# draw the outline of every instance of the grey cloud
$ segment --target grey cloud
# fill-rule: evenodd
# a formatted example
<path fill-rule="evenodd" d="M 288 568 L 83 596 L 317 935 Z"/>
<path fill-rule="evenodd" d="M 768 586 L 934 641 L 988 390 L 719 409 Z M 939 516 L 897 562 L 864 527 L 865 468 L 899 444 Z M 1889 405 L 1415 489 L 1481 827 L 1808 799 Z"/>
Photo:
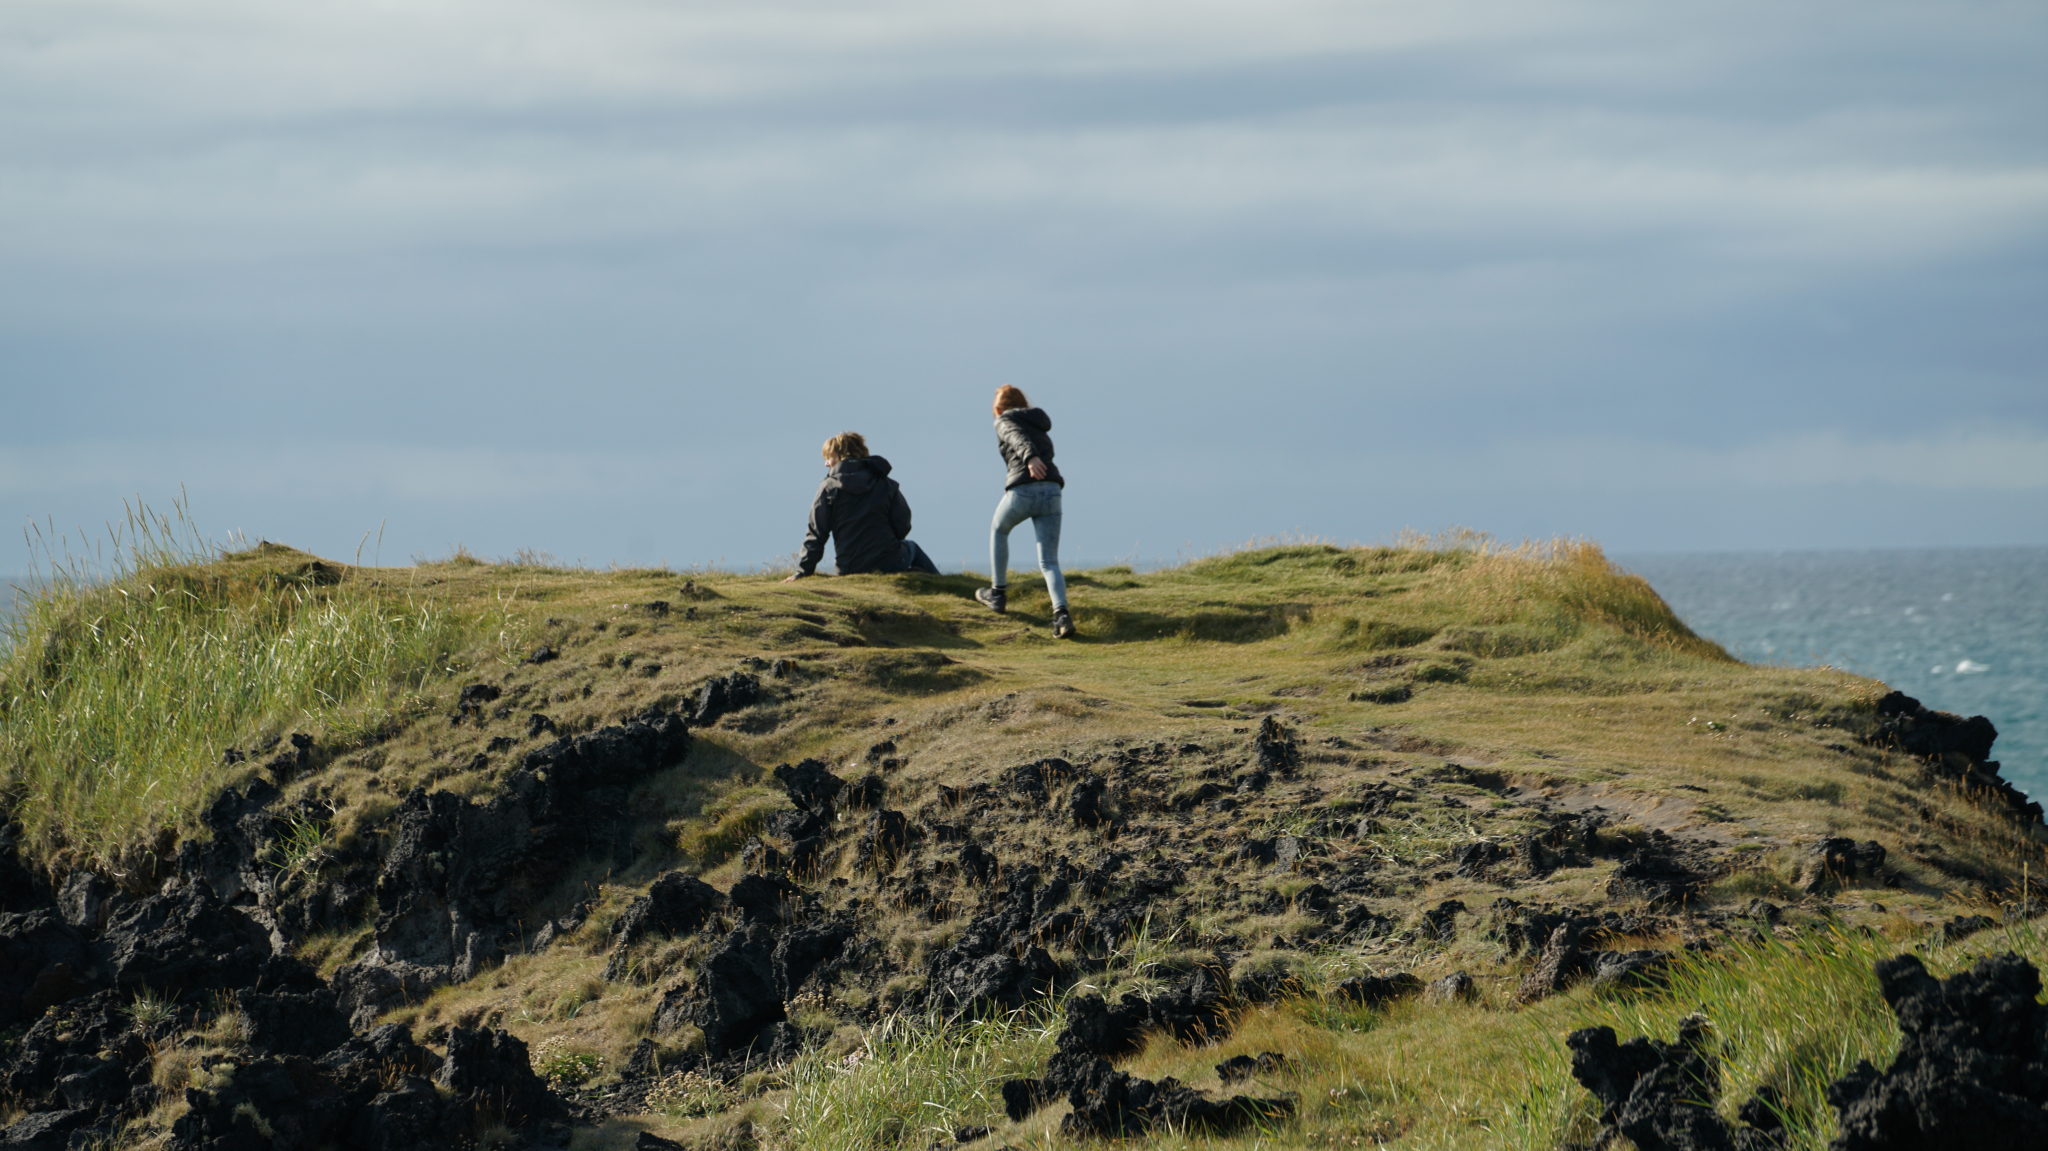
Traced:
<path fill-rule="evenodd" d="M 32 471 L 118 484 L 203 476 L 209 496 L 289 521 L 289 503 L 241 492 L 235 461 L 310 438 L 350 441 L 358 466 L 309 496 L 339 521 L 401 506 L 420 523 L 511 516 L 509 500 L 561 509 L 611 493 L 727 487 L 736 505 L 701 526 L 765 554 L 784 500 L 802 500 L 820 428 L 884 428 L 929 476 L 982 461 L 976 413 L 998 380 L 1050 389 L 1064 447 L 1102 494 L 1149 492 L 1190 458 L 1274 460 L 1207 495 L 1221 523 L 1207 539 L 1346 520 L 1364 482 L 1431 519 L 1549 524 L 1575 506 L 1621 534 L 1617 546 L 1663 532 L 1667 512 L 1649 494 L 1897 486 L 1917 500 L 2027 491 L 2048 428 L 2047 337 L 2033 315 L 2048 287 L 2047 25 L 2028 6 L 1061 3 L 1018 7 L 918 0 L 822 10 L 811 4 L 429 3 L 396 8 L 23 2 L 0 34 L 0 445 L 45 461 Z M 1636 502 L 1586 499 L 1603 476 L 1544 460 L 1541 444 L 1641 473 Z M 9 481 L 5 505 L 30 513 L 86 491 Z M 52 444 L 130 444 L 50 472 Z M 591 539 L 643 529 L 624 509 L 592 512 Z M 973 525 L 979 497 L 944 504 L 946 519 Z M 2014 539 L 2040 538 L 2040 517 L 2006 516 Z M 771 495 L 754 469 L 794 469 Z"/>

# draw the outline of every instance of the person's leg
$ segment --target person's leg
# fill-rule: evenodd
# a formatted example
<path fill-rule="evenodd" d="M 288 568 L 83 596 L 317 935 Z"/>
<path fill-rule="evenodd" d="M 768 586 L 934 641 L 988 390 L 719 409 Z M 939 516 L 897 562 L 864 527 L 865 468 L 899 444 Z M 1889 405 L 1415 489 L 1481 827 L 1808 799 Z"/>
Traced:
<path fill-rule="evenodd" d="M 998 588 L 1006 587 L 1009 552 L 1009 535 L 1029 514 L 1014 490 L 1006 491 L 994 514 L 991 530 L 991 586 Z"/>
<path fill-rule="evenodd" d="M 991 557 L 991 587 L 975 591 L 975 599 L 998 613 L 1006 611 L 1006 583 L 1008 564 L 1008 541 L 1011 530 L 1028 515 L 1014 491 L 1006 491 L 996 510 L 991 527 L 990 553 Z"/>
<path fill-rule="evenodd" d="M 1035 502 L 1035 509 L 1032 519 L 1037 541 L 1039 566 L 1045 580 L 1055 612 L 1067 610 L 1066 587 L 1058 556 L 1059 540 L 1063 513 L 1062 509 L 1061 488 L 1047 483 L 1050 492 Z"/>
<path fill-rule="evenodd" d="M 925 574 L 940 574 L 935 564 L 924 550 L 912 541 L 903 540 L 905 569 Z"/>

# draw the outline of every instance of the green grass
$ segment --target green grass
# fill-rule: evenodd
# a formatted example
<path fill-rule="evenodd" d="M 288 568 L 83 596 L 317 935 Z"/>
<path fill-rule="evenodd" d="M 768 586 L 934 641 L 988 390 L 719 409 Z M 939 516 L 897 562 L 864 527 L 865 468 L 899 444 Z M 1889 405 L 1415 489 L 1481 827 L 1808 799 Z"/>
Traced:
<path fill-rule="evenodd" d="M 223 749 L 298 729 L 345 749 L 416 707 L 420 690 L 457 670 L 468 650 L 509 622 L 503 610 L 472 604 L 456 607 L 430 595 L 371 591 L 359 585 L 348 570 L 273 544 L 230 553 L 203 550 L 145 512 L 129 520 L 138 540 L 108 572 L 60 563 L 34 583 L 11 622 L 6 662 L 0 666 L 0 783 L 35 855 L 74 851 L 115 872 L 143 869 L 217 792 L 257 766 L 223 763 Z"/>
<path fill-rule="evenodd" d="M 1761 1084 L 1781 1091 L 1792 1151 L 1823 1151 L 1836 1131 L 1825 1086 L 1864 1059 L 1885 1067 L 1897 1051 L 1898 1030 L 1876 987 L 1874 962 L 1913 948 L 1940 978 L 1966 969 L 1983 955 L 2010 950 L 2048 964 L 2048 936 L 2035 924 L 2019 924 L 1946 947 L 1931 938 L 1836 932 L 1734 947 L 1680 961 L 1664 990 L 1598 993 L 1584 988 L 1524 1010 L 1509 1010 L 1491 995 L 1472 1005 L 1397 1004 L 1373 1009 L 1306 997 L 1243 1012 L 1233 1032 L 1214 1047 L 1184 1047 L 1158 1036 L 1125 1068 L 1150 1079 L 1170 1074 L 1197 1088 L 1220 1089 L 1211 1065 L 1235 1055 L 1278 1050 L 1294 1061 L 1287 1071 L 1232 1090 L 1297 1096 L 1297 1118 L 1227 1137 L 1160 1131 L 1133 1142 L 1142 1147 L 1244 1149 L 1265 1146 L 1376 1146 L 1543 1151 L 1593 1135 L 1596 1108 L 1591 1095 L 1571 1078 L 1564 1036 L 1582 1027 L 1612 1026 L 1623 1041 L 1641 1034 L 1671 1042 L 1683 1017 L 1698 1011 L 1709 1020 L 1723 1091 L 1718 1108 L 1729 1119 Z M 814 1051 L 793 1066 L 778 1135 L 788 1146 L 870 1151 L 923 1148 L 964 1124 L 991 1124 L 994 1143 L 1060 1148 L 1058 1103 L 1018 1125 L 1005 1120 L 999 1090 L 1002 1079 L 1037 1074 L 1059 1029 L 1057 1002 L 1049 1001 L 1007 1017 L 949 1026 L 890 1021 L 870 1033 L 855 1060 Z"/>
<path fill-rule="evenodd" d="M 1724 1088 L 1719 1109 L 1729 1119 L 1759 1086 L 1769 1085 L 1781 1092 L 1783 1117 L 1791 1133 L 1787 1151 L 1823 1151 L 1835 1134 L 1835 1115 L 1824 1099 L 1827 1085 L 1866 1059 L 1882 1069 L 1895 1057 L 1899 1036 L 1893 1014 L 1878 993 L 1874 963 L 1912 949 L 1937 977 L 1953 976 L 1984 956 L 2011 950 L 2039 965 L 2048 964 L 2048 937 L 2036 920 L 1992 930 L 1953 946 L 1941 945 L 1938 935 L 1900 938 L 1835 931 L 1724 949 L 1720 954 L 1692 957 L 1677 966 L 1667 990 L 1652 994 L 1581 995 L 1568 1012 L 1569 1027 L 1608 1025 L 1624 1040 L 1640 1034 L 1671 1042 L 1683 1017 L 1696 1011 L 1708 1018 Z M 1572 1080 L 1557 1021 L 1537 1015 L 1522 1048 L 1527 1053 L 1519 1077 L 1531 1085 L 1523 1094 L 1503 1099 L 1501 1130 L 1514 1146 L 1553 1148 L 1568 1128 L 1578 1138 L 1591 1134 L 1593 1109 L 1589 1095 Z M 1524 1108 L 1543 1122 L 1523 1121 Z"/>
<path fill-rule="evenodd" d="M 948 1024 L 929 1024 L 905 1018 L 890 1018 L 864 1035 L 862 1045 L 849 1055 L 835 1057 L 822 1047 L 803 1054 L 789 1069 L 790 1088 L 778 1131 L 788 1146 L 824 1151 L 863 1151 L 886 1148 L 921 1148 L 950 1139 L 958 1127 L 1003 1121 L 1002 1081 L 1038 1074 L 1051 1054 L 1061 1019 L 1050 1001 L 1042 1008 L 995 1018 Z"/>
<path fill-rule="evenodd" d="M 1563 1035 L 1598 1022 L 1669 1041 L 1682 1014 L 1704 1008 L 1725 1045 L 1730 1109 L 1767 1081 L 1788 1092 L 1802 1149 L 1826 1143 L 1818 1087 L 1861 1056 L 1883 1062 L 1895 1040 L 1868 968 L 2043 857 L 2041 841 L 1878 751 L 1848 745 L 1883 685 L 1835 670 L 1745 666 L 1685 628 L 1649 587 L 1581 540 L 1509 548 L 1469 535 L 1375 549 L 1292 543 L 1207 558 L 1170 570 L 1072 572 L 1078 640 L 1053 642 L 1043 588 L 1020 579 L 1003 617 L 973 602 L 973 576 L 855 576 L 783 584 L 768 576 L 484 563 L 470 556 L 394 569 L 344 567 L 273 545 L 232 552 L 146 542 L 107 575 L 60 571 L 40 583 L 10 635 L 0 686 L 0 780 L 36 863 L 66 852 L 138 869 L 225 786 L 245 780 L 256 765 L 223 766 L 220 749 L 304 729 L 334 753 L 286 791 L 346 803 L 333 826 L 293 826 L 267 862 L 290 877 L 378 829 L 413 785 L 486 799 L 526 747 L 530 712 L 570 735 L 686 700 L 705 679 L 747 665 L 762 675 L 768 701 L 695 732 L 686 761 L 650 776 L 632 795 L 646 857 L 628 874 L 597 863 L 565 873 L 544 915 L 601 896 L 578 936 L 392 1015 L 420 1025 L 498 1014 L 571 1078 L 623 1063 L 644 1033 L 656 999 L 693 961 L 691 940 L 642 944 L 649 981 L 602 981 L 604 926 L 658 871 L 683 866 L 722 886 L 739 870 L 731 856 L 784 801 L 766 775 L 774 764 L 817 755 L 846 775 L 885 771 L 893 809 L 950 813 L 939 789 L 991 782 L 1017 762 L 1163 748 L 1118 778 L 1163 795 L 1234 785 L 1261 717 L 1276 715 L 1301 742 L 1298 775 L 1228 811 L 1132 812 L 1129 850 L 1190 858 L 1196 884 L 1248 884 L 1292 897 L 1311 876 L 1269 876 L 1228 858 L 1244 837 L 1307 834 L 1332 861 L 1376 866 L 1391 886 L 1370 907 L 1400 919 L 1452 897 L 1472 908 L 1459 939 L 1320 949 L 1295 943 L 1310 917 L 1197 900 L 1186 923 L 1154 919 L 1115 953 L 1119 990 L 1161 981 L 1226 935 L 1243 963 L 1283 962 L 1311 989 L 1356 970 L 1470 971 L 1482 984 L 1480 1003 L 1356 1008 L 1305 998 L 1248 1011 L 1222 1044 L 1197 1050 L 1155 1040 L 1127 1069 L 1214 1088 L 1213 1064 L 1232 1055 L 1282 1050 L 1296 1065 L 1249 1090 L 1298 1094 L 1300 1119 L 1227 1140 L 1156 1132 L 1145 1146 L 1550 1147 L 1587 1124 L 1589 1099 L 1568 1077 Z M 1722 910 L 1766 895 L 1805 925 L 1838 916 L 1838 931 L 1686 960 L 1668 993 L 1608 995 L 1577 989 L 1526 1008 L 1509 1003 L 1523 964 L 1483 937 L 1482 910 L 1505 889 L 1445 866 L 1460 843 L 1526 831 L 1519 804 L 1537 793 L 1564 809 L 1604 808 L 1618 828 L 1717 837 L 1735 870 L 1709 891 Z M 1058 1027 L 1056 1002 L 1010 1018 L 936 1027 L 886 1014 L 915 990 L 922 959 L 960 927 L 882 904 L 877 878 L 845 865 L 838 877 L 876 913 L 866 926 L 907 968 L 879 986 L 838 986 L 854 1013 L 804 1023 L 830 1039 L 775 1081 L 748 1084 L 739 1104 L 695 1081 L 673 1083 L 668 1121 L 725 1125 L 746 1110 L 779 1146 L 922 1148 L 956 1127 L 1000 1119 L 999 1082 L 1040 1067 Z M 1850 889 L 1822 904 L 1788 889 L 1802 846 L 1824 833 L 1896 844 L 1900 887 Z M 1000 852 L 1043 851 L 1092 859 L 1100 844 L 1080 829 L 1000 820 L 976 827 Z M 1361 838 L 1326 837 L 1333 802 L 1387 786 L 1419 790 Z M 1524 903 L 1604 903 L 1605 864 L 1515 880 Z M 503 688 L 507 716 L 449 725 L 455 687 L 475 677 Z M 2026 928 L 1932 952 L 1944 974 L 1995 946 L 2044 952 Z M 1058 1107 L 994 1134 L 990 1145 L 1057 1145 Z M 359 932 L 309 942 L 308 958 L 330 968 Z M 517 661 L 541 641 L 559 654 L 544 665 Z M 886 738 L 895 767 L 866 755 Z"/>

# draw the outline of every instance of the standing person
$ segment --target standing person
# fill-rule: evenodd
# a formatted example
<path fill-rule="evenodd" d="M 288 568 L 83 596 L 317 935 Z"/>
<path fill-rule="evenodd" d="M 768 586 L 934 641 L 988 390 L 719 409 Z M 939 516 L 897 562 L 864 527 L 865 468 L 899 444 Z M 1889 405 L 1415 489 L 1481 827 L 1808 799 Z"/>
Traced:
<path fill-rule="evenodd" d="M 797 573 L 784 580 L 788 582 L 814 574 L 828 535 L 833 543 L 837 574 L 914 571 L 937 574 L 936 566 L 918 545 L 907 538 L 911 529 L 911 511 L 896 481 L 888 477 L 892 466 L 885 458 L 871 455 L 861 434 L 846 431 L 826 441 L 821 449 L 828 471 L 815 497 Z"/>
<path fill-rule="evenodd" d="M 992 587 L 976 590 L 976 598 L 994 611 L 1005 612 L 1009 534 L 1028 518 L 1036 535 L 1039 565 L 1049 592 L 1054 613 L 1053 633 L 1056 638 L 1069 638 L 1076 633 L 1068 608 L 1065 583 L 1058 558 L 1064 480 L 1053 461 L 1054 447 L 1048 435 L 1052 420 L 1044 411 L 1031 406 L 1023 391 L 1008 384 L 997 389 L 993 407 L 999 448 L 1007 468 L 1006 491 L 994 514 L 991 535 Z"/>

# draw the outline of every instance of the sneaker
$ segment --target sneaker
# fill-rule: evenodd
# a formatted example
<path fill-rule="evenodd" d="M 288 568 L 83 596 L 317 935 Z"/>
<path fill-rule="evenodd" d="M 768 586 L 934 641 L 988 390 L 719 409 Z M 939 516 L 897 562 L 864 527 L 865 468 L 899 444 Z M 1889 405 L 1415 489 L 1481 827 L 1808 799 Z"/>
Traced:
<path fill-rule="evenodd" d="M 1075 633 L 1075 628 L 1068 610 L 1060 609 L 1055 612 L 1053 622 L 1053 634 L 1055 638 L 1071 638 Z"/>
<path fill-rule="evenodd" d="M 1006 589 L 1002 587 L 978 588 L 975 593 L 975 598 L 995 612 L 1002 613 L 1006 611 Z"/>

